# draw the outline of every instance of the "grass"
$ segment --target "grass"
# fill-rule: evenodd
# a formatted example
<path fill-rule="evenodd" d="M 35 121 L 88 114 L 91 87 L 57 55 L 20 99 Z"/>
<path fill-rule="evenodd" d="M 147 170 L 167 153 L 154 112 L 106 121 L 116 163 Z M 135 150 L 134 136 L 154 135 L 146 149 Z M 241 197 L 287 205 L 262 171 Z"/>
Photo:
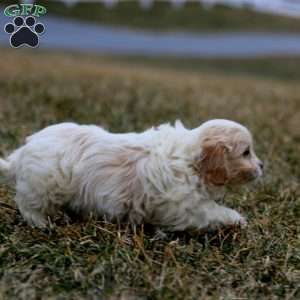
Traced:
<path fill-rule="evenodd" d="M 73 6 L 66 6 L 60 1 L 53 1 L 39 0 L 38 3 L 46 6 L 49 13 L 67 17 L 105 24 L 112 25 L 119 25 L 137 28 L 157 30 L 173 30 L 212 31 L 238 31 L 242 30 L 255 31 L 269 31 L 276 32 L 281 31 L 300 32 L 300 19 L 255 12 L 246 7 L 238 9 L 220 5 L 210 9 L 205 8 L 195 1 L 188 2 L 185 6 L 179 9 L 173 9 L 168 1 L 155 1 L 152 7 L 147 10 L 142 10 L 137 1 L 120 1 L 114 8 L 110 9 L 105 8 L 101 3 L 90 3 L 92 2 L 79 3 Z M 11 0 L 4 0 L 3 3 L 14 3 L 17 1 Z"/>
<path fill-rule="evenodd" d="M 0 155 L 4 155 L 22 143 L 26 135 L 47 125 L 67 120 L 99 124 L 119 132 L 144 129 L 150 126 L 179 118 L 188 126 L 197 126 L 205 120 L 218 117 L 233 119 L 246 124 L 254 134 L 257 152 L 267 166 L 264 181 L 260 184 L 229 192 L 225 200 L 226 204 L 239 210 L 248 218 L 249 226 L 246 230 L 232 229 L 210 234 L 193 232 L 168 234 L 166 240 L 154 240 L 154 228 L 143 226 L 134 229 L 127 225 L 118 225 L 92 219 L 87 222 L 74 221 L 61 214 L 46 232 L 28 227 L 15 209 L 13 199 L 14 191 L 5 185 L 0 185 L 0 299 L 300 299 L 300 242 L 299 238 L 300 200 L 299 184 L 300 138 L 300 88 L 298 82 L 271 78 L 266 79 L 241 73 L 204 71 L 200 68 L 192 72 L 178 66 L 160 68 L 158 61 L 150 66 L 137 62 L 99 57 L 72 55 L 34 51 L 17 51 L 1 49 L 0 98 Z"/>
<path fill-rule="evenodd" d="M 298 81 L 300 78 L 300 56 L 290 57 L 281 56 L 267 57 L 243 58 L 198 58 L 163 56 L 165 57 L 154 57 L 134 56 L 130 56 L 112 57 L 106 55 L 106 59 L 115 61 L 119 64 L 126 64 L 131 63 L 142 66 L 155 67 L 172 70 L 178 70 L 196 73 L 203 73 L 205 72 L 212 75 L 219 74 L 219 75 L 248 76 L 264 79 L 264 78 L 273 79 L 279 79 L 287 81 Z"/>

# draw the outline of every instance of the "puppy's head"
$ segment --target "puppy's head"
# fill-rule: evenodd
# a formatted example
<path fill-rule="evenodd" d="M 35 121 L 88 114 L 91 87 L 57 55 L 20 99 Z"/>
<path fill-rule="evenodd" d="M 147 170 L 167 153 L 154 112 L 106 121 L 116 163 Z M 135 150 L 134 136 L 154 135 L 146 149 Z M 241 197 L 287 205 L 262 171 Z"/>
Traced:
<path fill-rule="evenodd" d="M 195 169 L 198 174 L 204 181 L 207 184 L 218 186 L 242 184 L 253 180 L 262 175 L 263 165 L 254 152 L 252 138 L 250 132 L 243 126 L 234 122 L 226 120 L 213 120 L 205 123 L 198 128 L 200 135 L 200 154 L 197 158 L 194 164 Z"/>

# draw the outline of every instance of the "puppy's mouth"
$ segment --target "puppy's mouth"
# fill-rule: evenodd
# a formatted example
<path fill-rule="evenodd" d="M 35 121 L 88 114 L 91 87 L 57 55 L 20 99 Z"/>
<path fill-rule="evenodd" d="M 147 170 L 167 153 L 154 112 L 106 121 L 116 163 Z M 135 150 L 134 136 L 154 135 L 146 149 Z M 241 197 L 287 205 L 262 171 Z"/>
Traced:
<path fill-rule="evenodd" d="M 257 168 L 256 173 L 256 177 L 259 178 L 263 176 L 263 170 L 261 168 Z"/>
<path fill-rule="evenodd" d="M 233 185 L 246 184 L 257 180 L 262 176 L 262 172 L 256 170 L 253 172 L 242 172 L 233 177 L 230 181 L 229 179 L 229 184 Z"/>
<path fill-rule="evenodd" d="M 248 182 L 251 182 L 259 180 L 263 175 L 263 173 L 261 169 L 259 168 L 258 168 L 253 172 L 249 173 Z"/>

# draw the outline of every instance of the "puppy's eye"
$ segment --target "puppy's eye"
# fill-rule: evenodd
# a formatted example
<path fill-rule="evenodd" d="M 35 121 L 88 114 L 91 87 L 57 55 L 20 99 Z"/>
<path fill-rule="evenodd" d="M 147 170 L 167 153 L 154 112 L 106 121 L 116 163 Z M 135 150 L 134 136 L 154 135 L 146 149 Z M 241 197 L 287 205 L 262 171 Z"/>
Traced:
<path fill-rule="evenodd" d="M 248 157 L 250 154 L 250 150 L 248 147 L 243 153 L 244 158 L 245 157 Z"/>

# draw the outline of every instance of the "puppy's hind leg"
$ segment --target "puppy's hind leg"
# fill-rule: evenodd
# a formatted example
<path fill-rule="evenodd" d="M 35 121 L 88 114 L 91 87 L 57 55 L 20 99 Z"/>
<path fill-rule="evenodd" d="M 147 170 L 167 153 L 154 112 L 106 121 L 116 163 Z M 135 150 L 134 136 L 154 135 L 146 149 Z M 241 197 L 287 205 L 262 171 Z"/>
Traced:
<path fill-rule="evenodd" d="M 47 226 L 47 217 L 45 213 L 44 212 L 45 210 L 42 204 L 43 202 L 43 198 L 31 191 L 30 194 L 28 191 L 26 192 L 17 188 L 17 193 L 15 197 L 15 200 L 19 210 L 21 214 L 28 224 L 33 227 L 44 228 Z"/>

